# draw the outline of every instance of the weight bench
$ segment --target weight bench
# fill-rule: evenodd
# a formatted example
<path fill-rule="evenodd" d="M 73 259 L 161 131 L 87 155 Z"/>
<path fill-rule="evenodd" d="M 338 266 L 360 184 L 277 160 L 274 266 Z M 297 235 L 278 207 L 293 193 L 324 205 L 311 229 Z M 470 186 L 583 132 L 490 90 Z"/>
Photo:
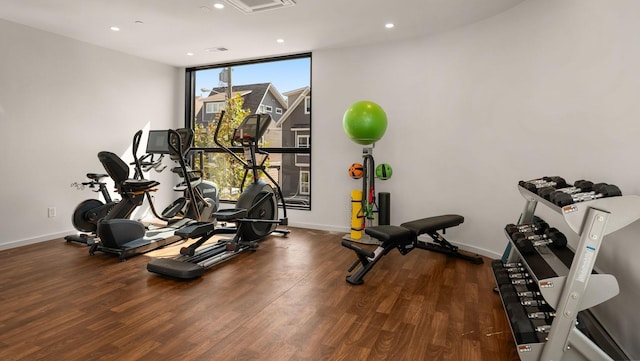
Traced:
<path fill-rule="evenodd" d="M 404 256 L 415 248 L 419 248 L 442 253 L 464 259 L 475 264 L 482 264 L 483 260 L 481 256 L 461 253 L 456 246 L 447 241 L 438 231 L 442 230 L 443 235 L 446 229 L 456 226 L 464 222 L 464 217 L 459 215 L 441 215 L 403 223 L 399 226 L 389 225 L 384 225 L 365 228 L 365 233 L 382 243 L 373 251 L 359 246 L 348 240 L 342 240 L 342 246 L 353 250 L 358 258 L 347 272 L 351 272 L 360 265 L 356 271 L 345 278 L 347 282 L 354 285 L 359 285 L 363 283 L 363 278 L 381 258 L 395 248 Z M 422 234 L 428 234 L 435 242 L 427 242 L 417 239 Z"/>

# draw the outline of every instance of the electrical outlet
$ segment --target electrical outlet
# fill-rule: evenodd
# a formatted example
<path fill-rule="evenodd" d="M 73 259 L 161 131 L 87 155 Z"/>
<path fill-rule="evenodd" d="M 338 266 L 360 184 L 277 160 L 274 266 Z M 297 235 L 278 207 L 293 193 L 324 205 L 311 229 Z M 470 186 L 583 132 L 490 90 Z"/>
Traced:
<path fill-rule="evenodd" d="M 54 207 L 48 207 L 48 216 L 49 218 L 53 218 L 56 217 L 56 208 Z"/>

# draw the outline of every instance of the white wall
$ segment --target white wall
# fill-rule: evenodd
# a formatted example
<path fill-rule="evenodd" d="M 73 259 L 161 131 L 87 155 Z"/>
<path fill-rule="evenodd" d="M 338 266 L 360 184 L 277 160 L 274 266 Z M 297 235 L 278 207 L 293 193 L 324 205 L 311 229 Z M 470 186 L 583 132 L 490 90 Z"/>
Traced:
<path fill-rule="evenodd" d="M 169 66 L 129 56 L 16 24 L 0 20 L 0 139 L 0 168 L 2 172 L 0 187 L 1 210 L 0 225 L 0 249 L 59 237 L 72 231 L 71 218 L 73 210 L 80 201 L 96 195 L 88 190 L 80 191 L 70 187 L 71 182 L 84 181 L 86 172 L 105 172 L 97 158 L 97 152 L 107 149 L 132 161 L 131 148 L 133 134 L 139 129 L 150 127 L 161 129 L 183 124 L 183 70 Z M 54 219 L 47 216 L 47 207 L 56 207 L 57 215 Z M 170 180 L 166 183 L 169 190 L 174 180 L 169 171 L 164 173 Z"/>
<path fill-rule="evenodd" d="M 640 108 L 640 45 L 638 41 L 640 1 L 535 0 L 526 2 L 504 13 L 476 24 L 435 37 L 397 43 L 313 52 L 313 137 L 312 212 L 293 214 L 292 222 L 320 228 L 349 227 L 349 190 L 361 185 L 346 176 L 348 165 L 360 159 L 362 147 L 350 141 L 342 131 L 342 114 L 356 100 L 368 99 L 377 102 L 386 110 L 389 120 L 387 133 L 376 145 L 374 153 L 377 163 L 390 163 L 395 171 L 391 180 L 376 183 L 378 190 L 391 192 L 392 224 L 451 212 L 465 215 L 465 223 L 447 232 L 448 238 L 489 256 L 498 257 L 506 244 L 504 225 L 517 221 L 525 203 L 516 188 L 518 181 L 549 175 L 560 175 L 572 182 L 583 178 L 617 184 L 625 194 L 640 194 L 640 168 L 633 165 L 637 162 Z M 606 239 L 601 254 L 601 269 L 616 274 L 621 285 L 621 294 L 608 303 L 608 311 L 600 311 L 609 327 L 631 355 L 640 358 L 636 327 L 640 320 L 632 306 L 640 297 L 640 245 L 637 241 L 639 226 L 637 222 L 623 232 L 617 232 Z"/>

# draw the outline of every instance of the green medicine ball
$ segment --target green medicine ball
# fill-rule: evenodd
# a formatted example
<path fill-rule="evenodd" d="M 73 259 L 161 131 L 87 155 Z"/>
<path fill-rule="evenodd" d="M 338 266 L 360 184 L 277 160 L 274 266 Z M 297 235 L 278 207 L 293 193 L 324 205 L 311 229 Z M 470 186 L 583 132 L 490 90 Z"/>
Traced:
<path fill-rule="evenodd" d="M 392 169 L 390 165 L 385 163 L 381 163 L 383 164 L 379 164 L 376 168 L 376 176 L 378 179 L 385 180 L 391 178 L 392 174 Z"/>

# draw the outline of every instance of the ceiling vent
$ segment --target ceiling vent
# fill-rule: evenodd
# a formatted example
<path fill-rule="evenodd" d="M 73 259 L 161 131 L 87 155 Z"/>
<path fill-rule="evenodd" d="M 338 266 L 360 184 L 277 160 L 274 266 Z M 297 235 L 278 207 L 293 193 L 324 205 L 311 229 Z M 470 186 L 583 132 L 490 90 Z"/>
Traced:
<path fill-rule="evenodd" d="M 295 0 L 224 0 L 229 4 L 246 13 L 253 13 L 268 10 L 276 9 L 295 5 Z"/>

